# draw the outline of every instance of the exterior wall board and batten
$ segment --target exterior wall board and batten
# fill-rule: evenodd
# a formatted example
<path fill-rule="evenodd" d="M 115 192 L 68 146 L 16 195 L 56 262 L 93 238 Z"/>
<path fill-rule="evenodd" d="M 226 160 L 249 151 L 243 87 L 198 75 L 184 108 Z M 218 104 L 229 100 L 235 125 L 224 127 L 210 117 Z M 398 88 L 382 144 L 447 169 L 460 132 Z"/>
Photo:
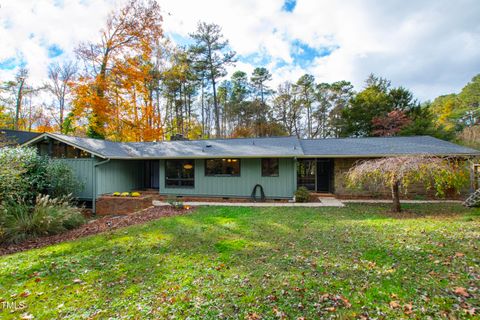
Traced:
<path fill-rule="evenodd" d="M 97 166 L 94 165 L 100 163 L 103 159 L 93 158 L 71 159 L 57 159 L 57 161 L 61 161 L 67 164 L 73 171 L 75 175 L 83 185 L 83 189 L 75 193 L 74 196 L 83 200 L 91 200 L 95 189 L 96 198 L 100 195 L 107 193 L 130 191 L 133 189 L 139 189 L 143 187 L 143 165 L 142 161 L 132 160 L 111 160 L 110 162 Z M 96 186 L 93 185 L 96 174 Z"/>
<path fill-rule="evenodd" d="M 139 189 L 143 187 L 143 162 L 138 160 L 112 160 L 109 162 L 96 167 L 96 181 L 97 179 L 96 193 L 97 197 L 102 194 L 117 192 L 128 192 L 135 189 Z"/>
<path fill-rule="evenodd" d="M 81 158 L 77 159 L 56 159 L 59 161 L 66 163 L 73 171 L 75 175 L 78 179 L 83 185 L 82 189 L 77 191 L 73 196 L 83 200 L 91 200 L 93 197 L 94 188 L 93 187 L 94 176 L 93 172 L 94 168 L 94 164 L 98 161 L 94 158 Z"/>
<path fill-rule="evenodd" d="M 240 158 L 240 176 L 205 176 L 205 159 L 195 159 L 195 185 L 193 188 L 181 187 L 166 187 L 165 182 L 165 160 L 160 160 L 160 194 L 171 195 L 201 196 L 224 197 L 250 197 L 252 190 L 257 183 L 263 186 L 266 198 L 291 198 L 296 188 L 296 179 L 293 173 L 295 169 L 295 160 L 292 158 L 279 158 L 279 175 L 275 177 L 263 177 L 261 173 L 261 158 Z"/>

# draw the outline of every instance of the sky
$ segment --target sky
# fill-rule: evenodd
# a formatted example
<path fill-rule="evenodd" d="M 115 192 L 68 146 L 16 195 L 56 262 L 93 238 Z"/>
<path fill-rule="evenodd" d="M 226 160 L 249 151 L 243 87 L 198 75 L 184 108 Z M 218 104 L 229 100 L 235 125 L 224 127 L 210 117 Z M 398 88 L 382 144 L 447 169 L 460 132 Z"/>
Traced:
<path fill-rule="evenodd" d="M 256 67 L 267 67 L 273 75 L 272 88 L 286 80 L 295 81 L 305 73 L 314 75 L 317 82 L 350 81 L 360 91 L 368 74 L 373 73 L 391 80 L 393 85 L 407 87 L 422 101 L 458 91 L 480 71 L 480 0 L 343 0 L 339 1 L 305 0 L 158 0 L 163 12 L 165 35 L 180 45 L 190 42 L 188 34 L 195 30 L 199 20 L 220 25 L 233 50 L 237 52 L 238 61 L 229 71 L 240 70 L 250 73 Z M 110 11 L 120 7 L 126 0 L 0 0 L 0 81 L 12 79 L 19 66 L 23 65 L 29 68 L 32 82 L 38 85 L 46 81 L 48 66 L 52 62 L 72 59 L 74 49 L 81 41 L 96 41 Z"/>

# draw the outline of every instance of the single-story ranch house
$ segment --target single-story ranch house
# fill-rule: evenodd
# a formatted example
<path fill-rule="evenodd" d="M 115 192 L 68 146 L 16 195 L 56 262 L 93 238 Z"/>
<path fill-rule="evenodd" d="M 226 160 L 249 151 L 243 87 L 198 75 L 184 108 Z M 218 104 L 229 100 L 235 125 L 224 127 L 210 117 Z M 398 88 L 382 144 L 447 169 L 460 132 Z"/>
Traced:
<path fill-rule="evenodd" d="M 426 155 L 470 157 L 480 156 L 479 151 L 427 136 L 362 138 L 318 139 L 312 140 L 293 137 L 278 137 L 144 142 L 133 142 L 127 143 L 76 137 L 50 133 L 44 133 L 28 141 L 24 145 L 36 146 L 40 154 L 65 160 L 74 170 L 86 187 L 75 195 L 80 199 L 95 200 L 102 194 L 143 189 L 156 189 L 163 195 L 235 198 L 250 197 L 253 189 L 257 184 L 261 185 L 267 198 L 274 199 L 291 199 L 298 187 L 303 186 L 315 192 L 324 193 L 332 193 L 338 196 L 369 195 L 365 192 L 346 189 L 343 176 L 356 161 L 360 159 L 408 155 Z"/>

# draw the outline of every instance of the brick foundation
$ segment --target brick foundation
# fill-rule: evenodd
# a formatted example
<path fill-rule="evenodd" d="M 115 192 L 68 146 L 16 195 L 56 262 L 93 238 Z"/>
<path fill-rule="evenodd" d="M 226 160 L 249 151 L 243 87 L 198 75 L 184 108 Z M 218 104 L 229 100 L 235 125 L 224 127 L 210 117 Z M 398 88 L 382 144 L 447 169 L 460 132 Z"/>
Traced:
<path fill-rule="evenodd" d="M 152 206 L 153 197 L 150 195 L 143 195 L 139 197 L 124 197 L 107 195 L 103 195 L 97 199 L 96 204 L 96 215 L 127 215 Z"/>

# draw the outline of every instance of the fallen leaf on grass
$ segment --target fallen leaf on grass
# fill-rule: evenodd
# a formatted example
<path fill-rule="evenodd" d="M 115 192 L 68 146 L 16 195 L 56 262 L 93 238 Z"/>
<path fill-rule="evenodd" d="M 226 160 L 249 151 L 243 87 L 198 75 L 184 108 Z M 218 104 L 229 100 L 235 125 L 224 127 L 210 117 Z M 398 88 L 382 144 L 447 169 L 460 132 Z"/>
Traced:
<path fill-rule="evenodd" d="M 469 309 L 465 309 L 465 311 L 468 315 L 473 316 L 476 314 L 476 308 L 471 308 Z"/>
<path fill-rule="evenodd" d="M 20 294 L 20 297 L 28 297 L 31 293 L 27 290 L 23 292 Z"/>
<path fill-rule="evenodd" d="M 25 320 L 35 319 L 34 318 L 34 316 L 28 313 L 23 313 L 25 314 L 22 314 L 20 319 Z"/>
<path fill-rule="evenodd" d="M 389 306 L 393 309 L 400 308 L 400 304 L 396 301 L 390 301 Z"/>
<path fill-rule="evenodd" d="M 248 320 L 260 320 L 261 318 L 261 316 L 256 313 L 249 313 L 246 318 Z"/>
<path fill-rule="evenodd" d="M 73 283 L 78 284 L 82 283 L 82 280 L 80 279 L 75 279 L 74 278 Z"/>
<path fill-rule="evenodd" d="M 350 304 L 349 300 L 342 296 L 340 296 L 340 298 L 346 308 L 350 308 L 351 306 L 351 302 Z"/>
<path fill-rule="evenodd" d="M 221 263 L 221 264 L 215 267 L 215 270 L 219 271 L 225 268 L 225 264 Z"/>
<path fill-rule="evenodd" d="M 281 319 L 286 319 L 286 314 L 278 309 L 277 307 L 273 307 L 273 312 L 275 316 Z"/>
<path fill-rule="evenodd" d="M 463 287 L 457 287 L 456 289 L 455 287 L 454 293 L 457 295 L 465 297 L 469 297 L 469 294 L 467 290 Z"/>
<path fill-rule="evenodd" d="M 459 258 L 460 257 L 464 257 L 465 255 L 465 254 L 460 252 L 456 252 L 454 256 L 454 257 Z"/>
<path fill-rule="evenodd" d="M 413 311 L 413 306 L 410 302 L 409 304 L 405 304 L 403 308 L 404 309 L 404 313 L 408 315 L 412 313 Z"/>

